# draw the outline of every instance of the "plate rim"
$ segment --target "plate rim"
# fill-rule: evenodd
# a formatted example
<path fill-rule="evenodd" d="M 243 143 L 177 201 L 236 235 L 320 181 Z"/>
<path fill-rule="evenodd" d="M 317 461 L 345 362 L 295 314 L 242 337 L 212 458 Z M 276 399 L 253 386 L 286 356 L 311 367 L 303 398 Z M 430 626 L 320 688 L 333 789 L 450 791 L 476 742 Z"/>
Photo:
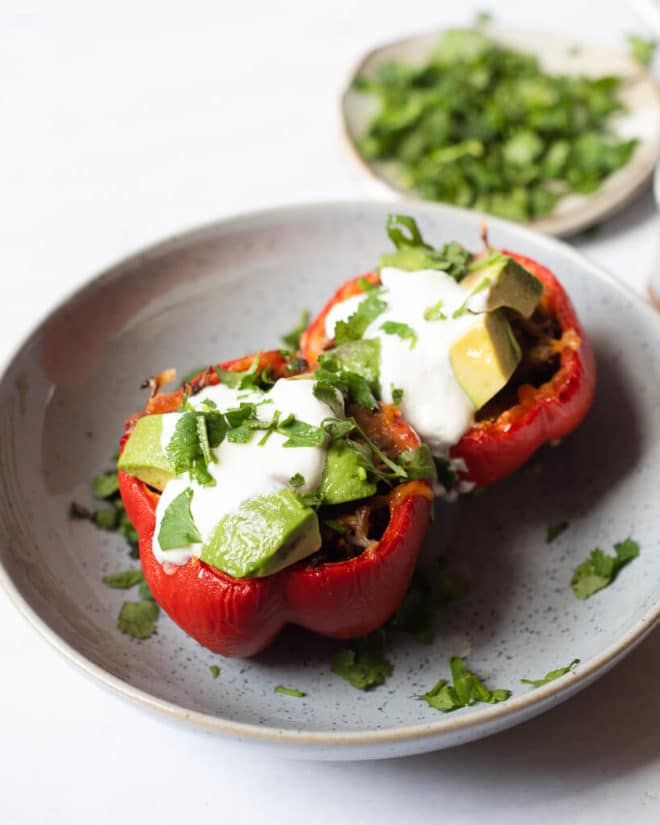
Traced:
<path fill-rule="evenodd" d="M 326 746 L 332 759 L 339 753 L 347 759 L 358 749 L 415 742 L 423 746 L 409 753 L 449 746 L 431 742 L 458 732 L 466 733 L 461 742 L 481 738 L 478 728 L 491 725 L 485 736 L 528 719 L 544 711 L 550 702 L 559 703 L 587 686 L 637 646 L 660 622 L 660 599 L 615 642 L 562 678 L 474 714 L 442 716 L 436 721 L 393 728 L 346 732 L 284 728 L 233 721 L 220 716 L 189 709 L 131 685 L 90 660 L 51 628 L 27 602 L 0 560 L 0 586 L 21 615 L 61 654 L 85 673 L 120 695 L 182 722 L 191 722 L 198 727 L 242 740 L 289 746 Z M 386 202 L 358 199 L 354 200 L 304 202 L 251 210 L 209 221 L 169 235 L 122 257 L 99 273 L 88 278 L 55 301 L 0 365 L 0 385 L 4 383 L 13 363 L 50 320 L 81 293 L 104 280 L 118 277 L 145 257 L 156 256 L 209 235 L 251 222 L 266 222 L 288 215 L 292 218 L 326 211 L 337 212 L 352 209 L 387 211 L 391 205 Z M 630 288 L 588 257 L 564 242 L 510 221 L 451 205 L 406 199 L 396 202 L 396 209 L 426 212 L 429 217 L 441 218 L 443 213 L 451 213 L 475 225 L 486 220 L 491 231 L 501 228 L 517 233 L 520 237 L 562 255 L 573 263 L 589 270 L 590 275 L 621 294 L 660 331 L 660 314 Z M 499 727 L 494 727 L 499 720 L 506 721 Z"/>
<path fill-rule="evenodd" d="M 438 29 L 427 29 L 407 36 L 385 40 L 370 48 L 353 61 L 342 85 L 337 102 L 340 122 L 339 139 L 345 154 L 357 170 L 368 175 L 369 179 L 380 187 L 383 196 L 411 200 L 416 202 L 452 206 L 448 203 L 426 200 L 411 190 L 388 180 L 379 173 L 375 163 L 362 155 L 352 137 L 346 112 L 347 108 L 346 101 L 352 90 L 353 82 L 369 61 L 382 51 L 400 45 L 435 36 L 452 29 L 470 27 L 451 26 Z M 551 214 L 533 221 L 519 222 L 511 221 L 517 225 L 560 238 L 573 236 L 594 224 L 611 218 L 644 191 L 653 175 L 656 165 L 660 160 L 660 128 L 656 136 L 656 156 L 649 168 L 630 177 L 630 183 L 621 199 L 613 197 L 611 203 L 570 221 L 566 216 Z M 487 25 L 483 33 L 492 33 L 496 36 L 518 35 L 549 36 L 563 39 L 568 43 L 582 48 L 599 50 L 627 60 L 632 68 L 648 85 L 655 93 L 657 110 L 660 116 L 660 82 L 647 67 L 635 61 L 630 55 L 610 45 L 571 37 L 562 32 L 555 31 L 543 32 L 539 29 L 521 29 L 507 26 Z M 585 209 L 598 192 L 597 191 L 585 199 Z M 484 213 L 488 218 L 497 217 Z"/>

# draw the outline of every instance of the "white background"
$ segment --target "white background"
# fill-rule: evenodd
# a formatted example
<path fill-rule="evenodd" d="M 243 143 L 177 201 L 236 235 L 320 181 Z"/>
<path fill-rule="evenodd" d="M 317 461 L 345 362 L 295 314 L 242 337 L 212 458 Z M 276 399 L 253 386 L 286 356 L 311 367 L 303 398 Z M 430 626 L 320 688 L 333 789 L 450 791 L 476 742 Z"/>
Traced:
<path fill-rule="evenodd" d="M 333 2 L 257 0 L 95 2 L 0 0 L 0 308 L 0 360 L 4 360 L 37 319 L 68 290 L 121 256 L 168 233 L 230 213 L 286 202 L 374 196 L 376 190 L 351 164 L 339 145 L 337 98 L 348 69 L 361 52 L 379 41 L 448 24 L 468 22 L 485 3 L 408 0 L 337 0 Z M 573 700 L 537 720 L 493 738 L 451 751 L 381 763 L 343 764 L 293 763 L 171 724 L 115 697 L 85 678 L 41 640 L 0 593 L 0 820 L 4 823 L 114 823 L 120 821 L 258 823 L 432 823 L 615 823 L 627 816 L 642 825 L 660 823 L 660 634 L 659 630 L 613 672 Z M 552 4 L 495 0 L 489 6 L 501 24 L 568 31 L 579 37 L 621 45 L 626 31 L 645 31 L 623 1 L 553 0 Z M 642 293 L 659 244 L 660 225 L 649 191 L 593 236 L 573 243 Z"/>

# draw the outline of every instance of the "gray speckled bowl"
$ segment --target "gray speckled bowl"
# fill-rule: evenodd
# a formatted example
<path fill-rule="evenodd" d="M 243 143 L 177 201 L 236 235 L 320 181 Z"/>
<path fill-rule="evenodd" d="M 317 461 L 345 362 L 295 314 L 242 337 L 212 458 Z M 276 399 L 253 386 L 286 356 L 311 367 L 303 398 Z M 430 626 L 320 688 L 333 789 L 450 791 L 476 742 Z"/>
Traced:
<path fill-rule="evenodd" d="M 328 661 L 337 644 L 294 629 L 287 630 L 267 652 L 251 661 L 221 660 L 198 646 L 164 616 L 155 637 L 140 643 L 120 634 L 114 626 L 123 595 L 102 585 L 100 576 L 126 567 L 127 552 L 120 538 L 67 518 L 71 499 L 89 502 L 88 479 L 109 464 L 126 415 L 143 404 L 139 383 L 147 375 L 171 365 L 181 370 L 275 344 L 303 307 L 316 310 L 340 282 L 371 267 L 388 242 L 383 228 L 388 205 L 351 203 L 289 208 L 236 218 L 175 238 L 133 257 L 99 276 L 55 310 L 17 351 L 0 383 L 0 580 L 26 617 L 67 656 L 108 686 L 151 707 L 233 737 L 309 758 L 365 758 L 395 756 L 446 747 L 490 734 L 538 714 L 587 685 L 633 647 L 660 617 L 660 539 L 657 510 L 660 486 L 660 320 L 631 293 L 568 247 L 497 219 L 490 221 L 491 241 L 535 257 L 553 269 L 571 293 L 594 345 L 601 373 L 595 403 L 585 423 L 557 449 L 542 450 L 530 470 L 456 505 L 441 505 L 422 554 L 426 562 L 443 547 L 472 582 L 468 599 L 440 617 L 436 642 L 427 647 L 402 634 L 390 650 L 396 671 L 384 687 L 362 694 L 329 672 Z M 447 674 L 450 654 L 464 655 L 490 686 L 513 689 L 510 701 L 441 714 L 414 698 Z M 586 602 L 577 601 L 567 584 L 573 569 L 595 545 L 606 548 L 630 534 L 641 543 L 642 553 L 609 588 Z M 438 242 L 455 239 L 475 248 L 479 245 L 479 215 L 447 207 L 402 202 L 396 209 L 415 214 L 428 237 Z M 583 660 L 573 673 L 536 691 L 520 684 L 520 677 L 538 677 L 576 657 Z M 571 528 L 552 544 L 545 544 L 545 527 L 566 518 Z M 278 683 L 307 691 L 303 700 L 272 693 Z M 221 664 L 219 679 L 210 678 L 209 664 Z"/>

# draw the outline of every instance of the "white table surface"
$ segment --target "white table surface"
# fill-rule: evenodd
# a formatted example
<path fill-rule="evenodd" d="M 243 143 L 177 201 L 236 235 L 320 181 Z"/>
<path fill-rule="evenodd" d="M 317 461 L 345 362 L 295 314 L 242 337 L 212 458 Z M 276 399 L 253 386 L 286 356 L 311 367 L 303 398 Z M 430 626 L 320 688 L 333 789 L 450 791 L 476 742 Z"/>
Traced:
<path fill-rule="evenodd" d="M 343 79 L 360 52 L 378 41 L 447 24 L 467 22 L 488 3 L 426 1 L 278 0 L 98 1 L 0 0 L 0 109 L 2 116 L 0 167 L 0 308 L 0 360 L 4 361 L 19 340 L 55 301 L 95 272 L 133 250 L 171 232 L 230 213 L 286 202 L 375 196 L 374 185 L 359 175 L 339 148 L 336 101 Z M 115 823 L 149 819 L 154 822 L 297 823 L 377 822 L 523 823 L 616 823 L 629 816 L 638 825 L 660 823 L 660 631 L 656 631 L 624 663 L 578 697 L 538 719 L 487 740 L 440 753 L 379 763 L 343 764 L 294 763 L 170 724 L 114 696 L 84 677 L 50 648 L 0 593 L 0 821 L 4 823 Z M 558 0 L 545 4 L 496 0 L 489 6 L 502 24 L 571 31 L 578 36 L 620 45 L 625 32 L 644 30 L 624 1 Z M 641 293 L 660 242 L 660 223 L 649 191 L 592 237 L 574 243 Z"/>

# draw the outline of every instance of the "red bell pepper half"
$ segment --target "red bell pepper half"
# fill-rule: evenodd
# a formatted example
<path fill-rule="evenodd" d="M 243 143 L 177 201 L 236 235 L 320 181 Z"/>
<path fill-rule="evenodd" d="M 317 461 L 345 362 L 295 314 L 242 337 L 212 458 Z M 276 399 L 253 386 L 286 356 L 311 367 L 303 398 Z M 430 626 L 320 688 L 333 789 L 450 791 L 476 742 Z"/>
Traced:
<path fill-rule="evenodd" d="M 407 591 L 429 519 L 432 493 L 428 482 L 414 481 L 399 485 L 389 493 L 360 503 L 362 516 L 368 519 L 370 510 L 388 508 L 389 519 L 380 539 L 369 544 L 360 554 L 350 560 L 311 564 L 303 561 L 268 577 L 235 579 L 195 558 L 182 565 L 160 564 L 151 550 L 159 494 L 134 477 L 119 471 L 120 491 L 126 510 L 139 535 L 140 557 L 145 579 L 157 602 L 179 626 L 206 648 L 226 656 L 248 657 L 264 649 L 289 622 L 331 637 L 350 638 L 361 636 L 379 628 L 392 614 Z M 418 447 L 419 439 L 394 407 L 383 406 L 380 411 L 360 420 L 360 425 L 374 440 L 378 434 L 401 450 Z M 184 390 L 172 393 L 155 393 L 142 413 L 128 419 L 121 445 L 122 449 L 139 415 L 172 411 L 180 406 Z M 275 378 L 287 375 L 286 362 L 278 352 L 262 353 L 259 369 L 267 368 Z M 228 370 L 243 371 L 254 361 L 252 356 L 221 365 Z M 217 374 L 211 370 L 198 376 L 192 383 L 218 384 Z"/>
<path fill-rule="evenodd" d="M 467 471 L 460 474 L 463 479 L 481 486 L 503 479 L 520 467 L 541 445 L 567 435 L 582 421 L 590 407 L 595 390 L 596 370 L 594 356 L 567 293 L 550 270 L 528 257 L 505 251 L 540 280 L 544 288 L 539 307 L 542 313 L 553 318 L 561 335 L 553 344 L 553 355 L 559 356 L 559 366 L 550 379 L 537 387 L 525 382 L 517 387 L 517 398 L 511 406 L 495 416 L 478 420 L 450 451 L 450 457 L 465 460 Z M 364 278 L 374 285 L 380 283 L 379 274 L 370 273 L 347 281 L 339 288 L 301 337 L 301 352 L 311 366 L 315 365 L 320 354 L 331 345 L 325 333 L 325 323 L 328 312 L 336 304 L 364 290 L 360 284 Z"/>

